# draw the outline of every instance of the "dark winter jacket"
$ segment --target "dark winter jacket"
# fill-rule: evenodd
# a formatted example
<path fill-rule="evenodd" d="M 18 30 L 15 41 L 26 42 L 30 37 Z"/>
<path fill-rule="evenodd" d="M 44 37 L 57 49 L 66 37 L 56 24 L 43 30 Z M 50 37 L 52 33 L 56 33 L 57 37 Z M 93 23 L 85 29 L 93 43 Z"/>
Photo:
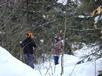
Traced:
<path fill-rule="evenodd" d="M 21 46 L 22 48 L 23 46 L 23 50 L 24 54 L 33 54 L 34 53 L 34 49 L 36 46 L 36 45 L 33 39 L 29 38 L 27 38 L 20 44 Z"/>

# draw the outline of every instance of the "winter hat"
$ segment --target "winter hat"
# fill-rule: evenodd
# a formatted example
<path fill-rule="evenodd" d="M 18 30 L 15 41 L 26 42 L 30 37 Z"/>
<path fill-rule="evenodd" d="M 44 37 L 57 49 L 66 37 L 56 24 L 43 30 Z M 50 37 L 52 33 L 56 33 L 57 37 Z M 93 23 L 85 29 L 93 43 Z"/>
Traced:
<path fill-rule="evenodd" d="M 58 33 L 55 35 L 55 39 L 58 41 L 60 41 L 61 40 L 60 33 Z"/>

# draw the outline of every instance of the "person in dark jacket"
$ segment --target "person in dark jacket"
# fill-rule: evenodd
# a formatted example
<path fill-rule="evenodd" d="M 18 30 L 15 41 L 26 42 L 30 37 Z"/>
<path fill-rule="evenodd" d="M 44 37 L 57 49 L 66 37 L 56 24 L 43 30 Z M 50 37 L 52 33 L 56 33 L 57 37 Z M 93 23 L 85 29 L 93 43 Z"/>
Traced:
<path fill-rule="evenodd" d="M 29 65 L 30 67 L 34 68 L 34 63 L 33 65 L 34 60 L 34 56 L 32 55 L 34 55 L 34 51 L 36 47 L 36 45 L 33 39 L 32 38 L 32 32 L 27 32 L 25 33 L 26 39 L 22 41 L 20 41 L 21 48 L 22 47 L 23 47 L 24 59 L 25 64 Z"/>

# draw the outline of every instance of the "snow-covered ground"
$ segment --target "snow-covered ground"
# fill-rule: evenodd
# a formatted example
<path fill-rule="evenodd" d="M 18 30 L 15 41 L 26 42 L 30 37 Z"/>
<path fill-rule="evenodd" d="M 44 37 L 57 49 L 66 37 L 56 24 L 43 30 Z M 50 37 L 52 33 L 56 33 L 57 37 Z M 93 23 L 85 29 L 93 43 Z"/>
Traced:
<path fill-rule="evenodd" d="M 0 76 L 60 76 L 61 70 L 61 62 L 59 59 L 59 64 L 55 66 L 53 63 L 53 60 L 52 59 L 41 64 L 37 65 L 35 65 L 35 69 L 30 68 L 30 67 L 20 61 L 14 57 L 5 49 L 1 47 L 0 48 Z M 99 47 L 96 46 L 95 48 L 91 48 L 90 46 L 90 48 L 84 47 L 83 49 L 79 50 L 78 49 L 75 53 L 75 56 L 71 55 L 69 55 L 65 54 L 64 57 L 64 71 L 63 76 L 97 76 L 99 70 L 102 70 L 102 58 L 99 58 L 101 59 L 85 62 L 86 63 L 76 64 L 76 63 L 80 61 L 82 56 L 86 54 L 86 53 L 90 53 L 88 52 L 93 49 L 93 50 L 97 50 L 95 49 Z"/>
<path fill-rule="evenodd" d="M 39 73 L 28 66 L 17 59 L 11 55 L 8 51 L 1 47 L 0 48 L 0 76 L 35 76 L 33 75 L 38 76 L 40 76 Z"/>

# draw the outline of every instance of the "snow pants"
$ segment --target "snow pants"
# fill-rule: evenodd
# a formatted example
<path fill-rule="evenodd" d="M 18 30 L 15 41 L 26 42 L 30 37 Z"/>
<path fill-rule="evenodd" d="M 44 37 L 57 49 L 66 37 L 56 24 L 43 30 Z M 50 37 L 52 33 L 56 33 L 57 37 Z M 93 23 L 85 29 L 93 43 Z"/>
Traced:
<path fill-rule="evenodd" d="M 54 63 L 55 65 L 59 64 L 59 56 L 54 56 Z"/>
<path fill-rule="evenodd" d="M 24 54 L 24 60 L 25 64 L 29 65 L 31 67 L 34 69 L 34 58 L 33 54 Z"/>

